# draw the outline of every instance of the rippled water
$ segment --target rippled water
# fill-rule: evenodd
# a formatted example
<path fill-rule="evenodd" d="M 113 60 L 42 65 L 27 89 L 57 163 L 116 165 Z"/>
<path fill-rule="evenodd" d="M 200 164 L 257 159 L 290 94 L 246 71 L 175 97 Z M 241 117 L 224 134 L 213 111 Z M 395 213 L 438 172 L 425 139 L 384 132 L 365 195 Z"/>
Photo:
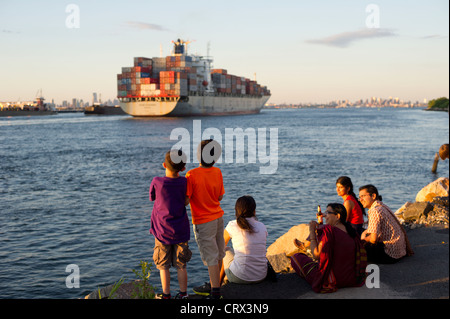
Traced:
<path fill-rule="evenodd" d="M 222 202 L 226 222 L 233 218 L 235 200 L 246 193 L 256 197 L 258 218 L 269 228 L 268 245 L 294 225 L 308 221 L 314 216 L 316 205 L 341 200 L 335 193 L 335 180 L 342 175 L 350 175 L 356 188 L 370 182 L 378 187 L 386 203 L 393 209 L 399 208 L 404 202 L 414 200 L 415 194 L 424 186 L 440 176 L 448 176 L 448 161 L 439 163 L 438 174 L 430 173 L 434 155 L 442 143 L 448 143 L 449 125 L 448 113 L 428 112 L 417 109 L 302 109 L 298 110 L 264 110 L 260 115 L 165 119 L 137 119 L 126 116 L 86 116 L 82 114 L 69 114 L 40 117 L 0 118 L 0 193 L 2 200 L 0 215 L 0 298 L 79 298 L 101 286 L 115 282 L 123 276 L 128 280 L 135 279 L 131 269 L 137 269 L 140 260 L 152 261 L 153 238 L 148 232 L 152 204 L 148 200 L 148 188 L 153 177 L 165 174 L 162 166 L 163 154 L 177 142 L 169 139 L 172 129 L 185 128 L 193 135 L 193 120 L 201 120 L 202 129 L 217 128 L 223 135 L 226 128 L 266 128 L 278 128 L 278 170 L 274 175 L 260 175 L 261 163 L 218 163 L 223 173 L 226 194 Z M 190 245 L 194 255 L 188 266 L 189 288 L 207 281 L 208 277 L 192 235 Z M 66 267 L 69 263 L 79 265 L 81 275 L 80 288 L 66 288 Z M 159 276 L 155 270 L 150 281 L 159 288 Z M 177 286 L 175 271 L 172 280 L 175 290 Z M 189 163 L 187 169 L 194 168 L 197 164 Z"/>

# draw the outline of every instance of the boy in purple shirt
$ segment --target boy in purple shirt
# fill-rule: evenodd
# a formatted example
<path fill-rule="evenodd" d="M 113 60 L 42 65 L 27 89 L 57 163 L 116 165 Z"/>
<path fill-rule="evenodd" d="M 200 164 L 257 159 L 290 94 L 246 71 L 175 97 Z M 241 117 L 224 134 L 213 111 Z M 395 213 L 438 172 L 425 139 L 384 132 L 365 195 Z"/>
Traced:
<path fill-rule="evenodd" d="M 187 178 L 178 175 L 180 171 L 185 171 L 186 155 L 180 150 L 172 150 L 166 153 L 163 165 L 166 171 L 165 177 L 156 177 L 152 180 L 149 193 L 150 201 L 154 202 L 153 209 L 151 215 L 151 224 L 150 233 L 155 236 L 155 244 L 153 258 L 156 268 L 160 270 L 161 282 L 164 294 L 156 296 L 163 299 L 170 299 L 170 266 L 176 267 L 180 290 L 175 299 L 183 299 L 187 298 L 187 276 L 186 263 L 191 259 L 192 253 L 189 248 L 188 243 L 190 236 L 190 225 L 186 210 L 190 200 L 186 198 Z"/>

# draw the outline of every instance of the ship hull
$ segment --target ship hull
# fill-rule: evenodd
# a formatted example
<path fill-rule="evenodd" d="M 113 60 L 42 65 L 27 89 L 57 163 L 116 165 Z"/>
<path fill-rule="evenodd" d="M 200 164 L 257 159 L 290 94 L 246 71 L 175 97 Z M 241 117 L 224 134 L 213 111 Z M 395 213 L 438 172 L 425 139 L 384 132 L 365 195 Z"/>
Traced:
<path fill-rule="evenodd" d="M 89 115 L 126 115 L 126 114 L 122 109 L 121 107 L 105 106 L 96 106 L 92 107 L 87 107 L 84 112 L 84 114 Z"/>
<path fill-rule="evenodd" d="M 137 117 L 152 117 L 165 116 L 172 117 L 195 116 L 229 115 L 250 114 L 259 113 L 262 108 L 271 96 L 251 96 L 247 97 L 219 96 L 206 95 L 204 96 L 190 96 L 186 99 L 174 98 L 163 101 L 159 101 L 154 99 L 150 101 L 134 101 L 120 102 L 121 108 L 128 114 Z"/>

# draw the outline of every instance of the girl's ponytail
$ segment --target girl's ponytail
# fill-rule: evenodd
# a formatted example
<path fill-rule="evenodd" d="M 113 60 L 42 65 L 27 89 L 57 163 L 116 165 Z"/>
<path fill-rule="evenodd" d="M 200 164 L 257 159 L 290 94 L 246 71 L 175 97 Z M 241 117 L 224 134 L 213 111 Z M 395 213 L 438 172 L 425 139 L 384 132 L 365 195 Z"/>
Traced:
<path fill-rule="evenodd" d="M 235 205 L 236 219 L 238 226 L 242 229 L 248 231 L 253 234 L 254 230 L 252 226 L 247 219 L 255 216 L 256 203 L 252 196 L 242 196 L 237 200 Z"/>

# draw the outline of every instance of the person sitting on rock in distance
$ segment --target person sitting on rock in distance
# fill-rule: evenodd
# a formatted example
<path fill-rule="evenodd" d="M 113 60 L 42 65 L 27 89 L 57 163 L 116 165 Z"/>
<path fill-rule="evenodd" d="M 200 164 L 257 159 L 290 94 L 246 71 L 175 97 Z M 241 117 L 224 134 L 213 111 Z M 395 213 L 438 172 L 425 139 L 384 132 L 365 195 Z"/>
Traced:
<path fill-rule="evenodd" d="M 313 291 L 320 293 L 329 293 L 337 291 L 338 288 L 363 286 L 366 276 L 365 271 L 367 264 L 366 252 L 360 239 L 354 228 L 347 221 L 347 210 L 342 204 L 336 203 L 332 203 L 327 205 L 327 210 L 323 213 L 327 224 L 319 229 L 317 221 L 311 221 L 309 225 L 310 230 L 311 252 L 318 262 L 314 261 L 310 257 L 303 253 L 297 253 L 291 257 L 291 264 L 294 270 L 312 286 Z"/>
<path fill-rule="evenodd" d="M 436 173 L 439 161 L 439 158 L 443 161 L 447 159 L 449 159 L 449 144 L 444 144 L 439 148 L 439 152 L 435 154 L 434 162 L 432 168 L 432 173 Z"/>
<path fill-rule="evenodd" d="M 378 263 L 395 263 L 405 256 L 411 256 L 413 253 L 407 236 L 403 228 L 394 214 L 387 205 L 383 204 L 382 199 L 376 187 L 372 185 L 365 185 L 360 188 L 359 199 L 363 206 L 368 209 L 368 228 L 362 233 L 361 238 L 367 251 L 368 258 L 369 262 Z"/>
<path fill-rule="evenodd" d="M 441 159 L 442 160 L 449 159 L 449 144 L 442 144 L 439 150 L 439 155 Z"/>

